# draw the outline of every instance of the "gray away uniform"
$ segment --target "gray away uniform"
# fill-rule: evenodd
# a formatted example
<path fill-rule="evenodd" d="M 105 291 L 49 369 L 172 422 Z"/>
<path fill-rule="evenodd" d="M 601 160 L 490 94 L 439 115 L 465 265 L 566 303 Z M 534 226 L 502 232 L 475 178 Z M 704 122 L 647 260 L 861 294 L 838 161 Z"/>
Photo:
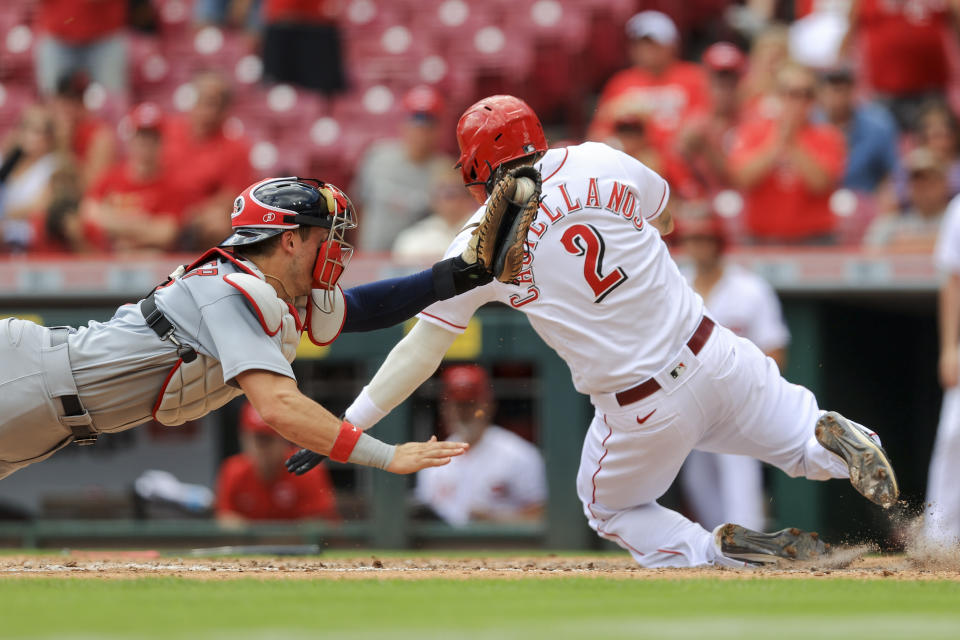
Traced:
<path fill-rule="evenodd" d="M 11 317 L 0 322 L 0 479 L 31 463 L 45 459 L 74 439 L 69 424 L 88 424 L 95 432 L 120 432 L 150 420 L 159 394 L 178 359 L 175 344 L 161 340 L 145 321 L 138 304 L 123 305 L 107 323 L 93 322 L 78 329 L 52 329 Z M 218 263 L 215 276 L 210 269 L 198 269 L 155 292 L 156 305 L 175 327 L 175 338 L 222 365 L 223 375 L 214 382 L 236 388 L 235 377 L 246 370 L 264 370 L 295 378 L 291 367 L 281 349 L 281 332 L 271 337 L 265 331 L 244 295 L 222 278 L 227 274 L 242 272 L 238 267 L 226 261 Z M 86 416 L 69 416 L 59 397 L 78 395 Z M 241 392 L 223 394 L 221 405 Z M 243 264 L 259 274 L 250 262 Z"/>

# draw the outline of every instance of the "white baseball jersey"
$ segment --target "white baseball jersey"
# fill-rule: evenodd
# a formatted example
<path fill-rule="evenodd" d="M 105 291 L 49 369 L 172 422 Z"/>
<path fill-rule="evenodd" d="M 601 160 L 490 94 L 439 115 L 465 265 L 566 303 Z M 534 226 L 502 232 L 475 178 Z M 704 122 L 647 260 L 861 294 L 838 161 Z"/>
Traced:
<path fill-rule="evenodd" d="M 445 521 L 453 525 L 463 525 L 471 519 L 471 514 L 483 514 L 489 517 L 508 519 L 511 515 L 544 502 L 547 494 L 544 463 L 539 451 L 534 445 L 511 431 L 491 425 L 484 432 L 480 440 L 471 446 L 467 453 L 453 459 L 445 466 L 428 468 L 417 472 L 416 498 L 431 508 Z"/>
<path fill-rule="evenodd" d="M 628 388 L 658 372 L 683 346 L 704 314 L 701 298 L 686 284 L 658 231 L 648 223 L 662 213 L 670 196 L 667 182 L 640 162 L 604 144 L 589 142 L 580 145 L 548 151 L 538 166 L 543 178 L 542 204 L 528 235 L 529 253 L 517 285 L 495 282 L 427 308 L 419 317 L 453 331 L 463 331 L 476 309 L 488 302 L 498 301 L 526 313 L 534 329 L 569 365 L 576 390 L 586 394 L 608 393 Z M 470 237 L 469 230 L 458 235 L 445 256 L 460 255 Z M 479 221 L 482 209 L 469 222 Z"/>
<path fill-rule="evenodd" d="M 929 472 L 926 502 L 928 506 L 925 521 L 925 533 L 931 540 L 955 545 L 960 539 L 960 493 L 955 476 L 956 463 L 960 455 L 960 387 L 955 386 L 944 390 L 941 412 Z M 960 195 L 949 203 L 941 228 L 935 252 L 935 261 L 938 268 L 946 274 L 960 274 Z"/>

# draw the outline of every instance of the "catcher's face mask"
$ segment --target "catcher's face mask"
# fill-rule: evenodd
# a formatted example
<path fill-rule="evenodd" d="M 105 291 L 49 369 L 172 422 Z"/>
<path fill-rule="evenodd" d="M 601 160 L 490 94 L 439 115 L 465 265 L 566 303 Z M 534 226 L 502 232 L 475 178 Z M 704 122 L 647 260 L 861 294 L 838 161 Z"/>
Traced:
<path fill-rule="evenodd" d="M 347 231 L 357 227 L 353 205 L 344 193 L 338 188 L 332 185 L 320 183 L 319 190 L 325 200 L 331 220 L 329 237 L 320 245 L 313 271 L 313 288 L 329 291 L 333 290 L 354 253 L 354 247 L 345 238 Z"/>

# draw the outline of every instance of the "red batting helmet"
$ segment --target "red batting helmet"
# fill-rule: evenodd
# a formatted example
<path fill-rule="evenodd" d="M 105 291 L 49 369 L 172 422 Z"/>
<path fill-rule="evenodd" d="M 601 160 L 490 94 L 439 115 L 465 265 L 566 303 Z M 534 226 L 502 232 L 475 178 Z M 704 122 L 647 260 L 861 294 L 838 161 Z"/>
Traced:
<path fill-rule="evenodd" d="M 547 150 L 547 142 L 540 122 L 536 114 L 524 101 L 510 95 L 496 95 L 481 100 L 467 109 L 458 121 L 457 138 L 461 154 L 456 167 L 460 169 L 464 183 L 479 202 L 485 201 L 495 171 L 504 163 Z"/>

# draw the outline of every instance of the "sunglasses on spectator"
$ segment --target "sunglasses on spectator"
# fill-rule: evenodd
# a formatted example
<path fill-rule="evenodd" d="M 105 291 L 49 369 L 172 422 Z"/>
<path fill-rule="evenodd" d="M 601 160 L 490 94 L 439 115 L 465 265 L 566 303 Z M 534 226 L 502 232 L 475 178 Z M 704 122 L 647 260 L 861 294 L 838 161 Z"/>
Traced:
<path fill-rule="evenodd" d="M 616 133 L 625 134 L 642 135 L 645 130 L 645 125 L 639 121 L 628 121 L 615 124 L 614 128 Z"/>

